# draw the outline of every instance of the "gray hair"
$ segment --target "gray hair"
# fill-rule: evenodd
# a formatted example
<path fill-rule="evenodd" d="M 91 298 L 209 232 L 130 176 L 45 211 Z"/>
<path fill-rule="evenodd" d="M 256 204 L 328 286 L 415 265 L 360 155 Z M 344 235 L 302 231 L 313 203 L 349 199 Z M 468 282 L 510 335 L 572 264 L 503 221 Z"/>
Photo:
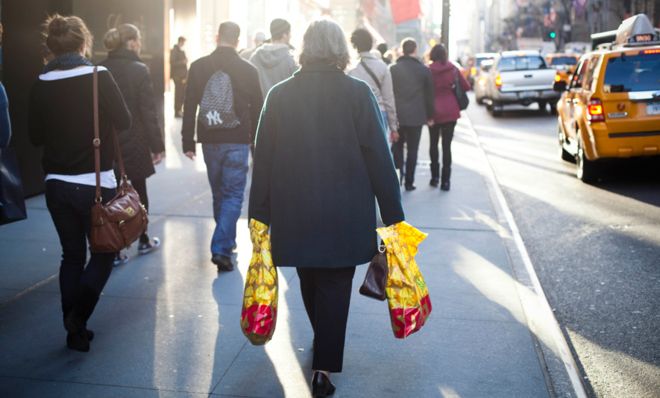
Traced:
<path fill-rule="evenodd" d="M 344 70 L 350 61 L 350 57 L 348 47 L 345 36 L 340 26 L 336 23 L 329 19 L 320 19 L 311 23 L 304 34 L 302 49 L 300 56 L 300 64 L 304 66 L 312 64 L 318 64 L 333 65 L 337 66 L 340 70 Z"/>

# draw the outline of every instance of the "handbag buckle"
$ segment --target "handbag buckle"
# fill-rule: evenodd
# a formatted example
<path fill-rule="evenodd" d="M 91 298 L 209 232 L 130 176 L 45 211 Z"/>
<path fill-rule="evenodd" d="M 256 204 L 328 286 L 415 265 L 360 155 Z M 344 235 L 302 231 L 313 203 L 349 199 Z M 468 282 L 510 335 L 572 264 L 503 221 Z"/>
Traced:
<path fill-rule="evenodd" d="M 100 147 L 101 142 L 100 138 L 94 138 L 92 142 L 94 147 Z"/>
<path fill-rule="evenodd" d="M 386 248 L 385 244 L 381 242 L 378 247 L 378 252 L 380 253 L 384 253 L 386 252 Z"/>

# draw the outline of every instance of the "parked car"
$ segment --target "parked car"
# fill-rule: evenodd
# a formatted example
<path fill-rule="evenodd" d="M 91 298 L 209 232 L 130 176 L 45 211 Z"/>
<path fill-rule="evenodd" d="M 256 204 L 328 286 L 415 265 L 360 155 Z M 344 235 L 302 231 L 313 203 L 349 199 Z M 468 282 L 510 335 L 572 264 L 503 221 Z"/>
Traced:
<path fill-rule="evenodd" d="M 540 53 L 535 51 L 507 51 L 501 53 L 495 58 L 493 66 L 488 73 L 485 83 L 486 95 L 483 100 L 487 105 L 493 116 L 499 116 L 506 104 L 521 104 L 527 106 L 533 103 L 537 103 L 541 111 L 545 111 L 549 103 L 554 113 L 556 101 L 561 95 L 552 89 L 555 82 L 556 71 L 548 67 Z"/>
<path fill-rule="evenodd" d="M 600 49 L 586 54 L 580 59 L 576 72 L 567 86 L 564 82 L 555 83 L 555 88 L 563 94 L 557 106 L 559 148 L 562 159 L 577 162 L 577 177 L 586 182 L 592 181 L 598 177 L 602 160 L 609 158 L 625 158 L 660 155 L 660 36 L 644 14 L 624 20 L 617 32 L 615 42 L 608 47 L 601 45 Z"/>

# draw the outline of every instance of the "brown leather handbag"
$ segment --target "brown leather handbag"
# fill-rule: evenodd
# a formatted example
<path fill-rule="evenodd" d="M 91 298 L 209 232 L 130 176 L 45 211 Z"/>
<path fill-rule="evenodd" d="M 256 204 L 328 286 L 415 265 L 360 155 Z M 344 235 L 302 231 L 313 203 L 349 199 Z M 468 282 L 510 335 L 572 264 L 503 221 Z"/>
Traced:
<path fill-rule="evenodd" d="M 94 148 L 96 183 L 95 202 L 91 210 L 91 224 L 90 251 L 96 253 L 115 253 L 128 246 L 136 240 L 146 230 L 148 222 L 147 212 L 141 202 L 139 195 L 131 185 L 125 172 L 123 160 L 116 132 L 113 127 L 112 133 L 116 160 L 118 161 L 121 178 L 117 193 L 114 198 L 104 204 L 101 194 L 100 177 L 100 146 L 98 84 L 98 72 L 95 66 L 93 76 L 94 137 L 93 144 Z"/>
<path fill-rule="evenodd" d="M 384 243 L 381 242 L 378 249 L 378 253 L 373 258 L 370 263 L 365 279 L 359 291 L 363 295 L 383 301 L 386 299 L 386 291 L 385 291 L 389 269 L 387 262 L 386 251 Z"/>

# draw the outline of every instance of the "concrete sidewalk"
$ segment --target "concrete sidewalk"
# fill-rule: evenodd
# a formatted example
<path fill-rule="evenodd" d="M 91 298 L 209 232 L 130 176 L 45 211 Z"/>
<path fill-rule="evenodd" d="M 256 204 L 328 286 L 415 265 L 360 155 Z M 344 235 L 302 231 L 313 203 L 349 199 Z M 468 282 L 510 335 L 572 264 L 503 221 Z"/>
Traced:
<path fill-rule="evenodd" d="M 150 234 L 163 238 L 162 250 L 143 257 L 134 256 L 130 263 L 115 269 L 88 327 L 97 332 L 89 354 L 67 350 L 61 321 L 57 275 L 60 252 L 59 243 L 42 196 L 29 199 L 29 220 L 0 228 L 0 397 L 184 397 L 201 396 L 236 397 L 309 397 L 312 333 L 301 301 L 295 269 L 280 269 L 280 311 L 275 338 L 264 347 L 252 347 L 240 332 L 239 323 L 244 275 L 252 252 L 244 213 L 240 221 L 238 241 L 238 272 L 218 274 L 209 259 L 209 243 L 213 228 L 211 199 L 202 158 L 191 162 L 180 154 L 179 121 L 171 120 L 167 129 L 167 160 L 148 181 L 152 209 Z M 434 311 L 423 330 L 404 341 L 393 339 L 386 303 L 364 298 L 357 293 L 367 267 L 358 267 L 348 327 L 344 372 L 334 376 L 338 397 L 525 397 L 574 396 L 561 357 L 562 349 L 545 332 L 553 320 L 534 308 L 543 304 L 523 266 L 519 266 L 512 231 L 497 203 L 485 158 L 465 119 L 458 126 L 453 148 L 455 162 L 450 193 L 428 186 L 428 134 L 424 131 L 415 192 L 402 192 L 407 221 L 430 235 L 421 245 L 418 262 L 429 286 Z"/>

